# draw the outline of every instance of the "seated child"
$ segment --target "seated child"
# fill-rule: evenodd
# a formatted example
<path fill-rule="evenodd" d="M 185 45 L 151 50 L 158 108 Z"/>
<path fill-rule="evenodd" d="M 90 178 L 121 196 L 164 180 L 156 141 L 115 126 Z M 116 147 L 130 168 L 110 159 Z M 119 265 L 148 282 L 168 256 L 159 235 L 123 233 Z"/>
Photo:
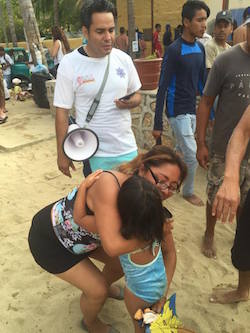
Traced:
<path fill-rule="evenodd" d="M 125 276 L 126 285 L 125 290 L 125 302 L 129 313 L 134 323 L 136 333 L 145 332 L 144 328 L 140 328 L 138 324 L 134 319 L 134 314 L 139 308 L 143 309 L 152 305 L 167 294 L 167 276 L 165 267 L 166 263 L 164 259 L 161 247 L 161 243 L 164 236 L 164 243 L 168 237 L 172 238 L 171 231 L 168 230 L 166 235 L 164 224 L 166 220 L 172 217 L 171 213 L 163 207 L 161 197 L 157 187 L 144 178 L 137 176 L 132 176 L 125 181 L 120 187 L 117 204 L 122 223 L 120 233 L 126 239 L 136 238 L 143 242 L 144 246 L 128 254 L 120 255 L 120 260 Z M 83 216 L 81 221 L 74 221 L 81 226 L 92 232 L 98 232 L 95 228 L 95 220 L 93 216 L 92 220 Z M 174 246 L 172 241 L 169 241 L 170 246 Z M 168 247 L 168 244 L 164 246 Z"/>

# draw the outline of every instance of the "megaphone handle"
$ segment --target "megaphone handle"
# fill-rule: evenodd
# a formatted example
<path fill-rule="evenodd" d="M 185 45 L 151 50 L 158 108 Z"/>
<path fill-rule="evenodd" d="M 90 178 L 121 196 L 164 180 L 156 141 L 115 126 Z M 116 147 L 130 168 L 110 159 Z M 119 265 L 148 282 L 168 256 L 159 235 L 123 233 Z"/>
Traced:
<path fill-rule="evenodd" d="M 69 125 L 74 124 L 76 124 L 75 118 L 74 117 L 70 115 L 69 118 Z"/>

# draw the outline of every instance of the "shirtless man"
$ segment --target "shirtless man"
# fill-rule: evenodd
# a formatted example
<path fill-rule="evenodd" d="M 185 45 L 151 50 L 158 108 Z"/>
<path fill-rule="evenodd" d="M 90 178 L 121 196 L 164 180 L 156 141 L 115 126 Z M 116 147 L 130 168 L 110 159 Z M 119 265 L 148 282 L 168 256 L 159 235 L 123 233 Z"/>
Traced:
<path fill-rule="evenodd" d="M 240 200 L 240 166 L 246 151 L 250 137 L 250 105 L 248 107 L 234 131 L 228 145 L 226 156 L 226 163 L 223 183 L 217 193 L 212 208 L 212 214 L 222 221 L 224 223 L 228 220 L 231 224 L 236 214 Z M 250 245 L 249 241 L 250 235 L 250 222 L 249 218 L 250 214 L 250 188 L 238 222 L 231 256 L 233 265 L 238 271 L 238 285 L 236 289 L 215 291 L 210 298 L 210 302 L 217 303 L 231 303 L 249 300 L 250 280 Z M 247 172 L 250 174 L 250 160 L 248 160 Z"/>

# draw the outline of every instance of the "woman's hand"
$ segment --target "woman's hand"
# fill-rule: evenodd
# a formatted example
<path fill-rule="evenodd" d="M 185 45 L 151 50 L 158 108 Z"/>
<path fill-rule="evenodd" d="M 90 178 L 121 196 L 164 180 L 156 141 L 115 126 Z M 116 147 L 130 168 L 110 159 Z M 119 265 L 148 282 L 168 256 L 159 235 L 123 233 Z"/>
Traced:
<path fill-rule="evenodd" d="M 97 170 L 86 177 L 83 181 L 80 186 L 82 186 L 82 185 L 87 189 L 91 187 L 99 178 L 100 176 L 103 171 L 104 170 L 99 169 Z"/>

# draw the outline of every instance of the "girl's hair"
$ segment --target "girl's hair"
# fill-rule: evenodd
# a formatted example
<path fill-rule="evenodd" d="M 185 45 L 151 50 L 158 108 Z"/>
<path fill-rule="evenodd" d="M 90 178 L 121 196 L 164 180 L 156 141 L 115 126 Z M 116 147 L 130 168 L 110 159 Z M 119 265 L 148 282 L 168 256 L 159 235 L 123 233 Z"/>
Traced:
<path fill-rule="evenodd" d="M 71 51 L 69 43 L 67 38 L 64 32 L 60 27 L 56 26 L 52 27 L 52 35 L 54 40 L 60 40 L 63 44 L 66 53 L 67 53 Z"/>
<path fill-rule="evenodd" d="M 187 168 L 185 164 L 179 156 L 170 148 L 166 146 L 162 145 L 156 145 L 149 151 L 143 154 L 139 154 L 136 158 L 129 162 L 121 165 L 118 169 L 119 171 L 128 175 L 131 175 L 137 172 L 142 165 L 147 169 L 152 166 L 158 167 L 162 165 L 167 163 L 175 165 L 179 168 L 180 172 L 180 176 L 179 187 L 186 177 L 187 173 Z"/>
<path fill-rule="evenodd" d="M 163 209 L 161 197 L 158 189 L 154 185 L 144 178 L 139 176 L 131 176 L 123 183 L 119 192 L 117 201 L 119 213 L 122 221 L 121 232 L 122 236 L 127 239 L 134 238 L 148 242 L 156 240 L 161 241 L 163 237 L 164 209 Z"/>

